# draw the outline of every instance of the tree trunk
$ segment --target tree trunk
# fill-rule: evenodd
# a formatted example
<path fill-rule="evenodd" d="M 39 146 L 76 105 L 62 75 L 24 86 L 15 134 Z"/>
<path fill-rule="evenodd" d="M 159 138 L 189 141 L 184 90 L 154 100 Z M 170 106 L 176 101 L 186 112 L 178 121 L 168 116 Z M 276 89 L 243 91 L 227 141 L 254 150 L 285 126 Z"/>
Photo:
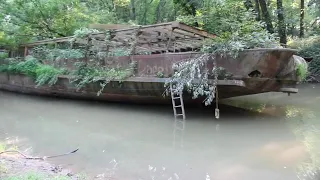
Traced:
<path fill-rule="evenodd" d="M 160 1 L 157 6 L 156 11 L 156 23 L 159 23 L 160 21 L 161 11 L 160 13 L 161 8 L 160 7 L 161 1 Z"/>
<path fill-rule="evenodd" d="M 136 13 L 135 4 L 135 0 L 131 0 L 130 3 L 131 1 L 131 10 L 132 12 L 131 19 L 135 21 L 136 19 Z"/>
<path fill-rule="evenodd" d="M 164 7 L 166 3 L 165 0 L 160 0 L 157 6 L 156 13 L 156 22 L 158 23 L 162 22 L 163 17 L 162 17 L 165 12 L 161 12 L 166 8 Z"/>
<path fill-rule="evenodd" d="M 301 0 L 300 5 L 300 38 L 304 37 L 304 23 L 305 7 L 305 1 L 303 0 Z"/>
<path fill-rule="evenodd" d="M 287 43 L 287 39 L 286 26 L 284 18 L 284 9 L 282 4 L 282 0 L 277 0 L 277 8 L 278 24 L 278 30 L 280 38 L 280 43 L 286 45 Z"/>
<path fill-rule="evenodd" d="M 270 15 L 268 11 L 266 0 L 259 0 L 259 2 L 261 9 L 263 17 L 264 20 L 267 26 L 267 30 L 271 33 L 274 33 L 274 29 L 272 23 L 272 21 Z"/>
<path fill-rule="evenodd" d="M 294 38 L 295 34 L 295 33 L 294 30 L 295 32 L 295 27 L 293 23 L 291 27 L 292 38 Z"/>
<path fill-rule="evenodd" d="M 255 6 L 256 20 L 259 21 L 261 20 L 261 13 L 260 9 L 259 0 L 255 0 Z"/>
<path fill-rule="evenodd" d="M 191 7 L 193 17 L 196 17 L 196 8 L 193 4 Z M 199 26 L 198 22 L 194 22 L 194 26 L 196 27 L 200 27 Z"/>

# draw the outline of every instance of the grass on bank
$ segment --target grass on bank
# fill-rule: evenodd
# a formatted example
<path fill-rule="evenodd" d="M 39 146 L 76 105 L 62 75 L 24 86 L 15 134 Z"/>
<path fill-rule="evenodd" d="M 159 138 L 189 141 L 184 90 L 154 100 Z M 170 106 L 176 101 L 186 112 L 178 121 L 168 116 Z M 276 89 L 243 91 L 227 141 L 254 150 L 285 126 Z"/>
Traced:
<path fill-rule="evenodd" d="M 5 180 L 70 180 L 75 179 L 67 176 L 56 175 L 58 176 L 51 176 L 44 174 L 46 173 L 33 172 L 29 172 L 25 174 L 12 176 L 8 178 L 2 179 Z M 78 175 L 76 179 L 79 180 L 87 180 L 87 177 L 84 175 Z"/>
<path fill-rule="evenodd" d="M 6 180 L 71 180 L 71 178 L 63 176 L 50 177 L 40 173 L 31 172 L 26 174 L 14 176 L 7 178 L 3 179 Z"/>

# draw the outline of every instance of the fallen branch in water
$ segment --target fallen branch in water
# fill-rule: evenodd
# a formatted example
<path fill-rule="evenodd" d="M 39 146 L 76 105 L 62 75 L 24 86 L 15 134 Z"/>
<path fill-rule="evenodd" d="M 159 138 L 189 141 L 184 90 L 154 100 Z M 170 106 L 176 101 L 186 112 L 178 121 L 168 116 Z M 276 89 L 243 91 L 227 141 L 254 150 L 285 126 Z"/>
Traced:
<path fill-rule="evenodd" d="M 51 156 L 47 156 L 39 157 L 28 156 L 21 152 L 17 150 L 11 150 L 0 152 L 0 156 L 1 154 L 10 153 L 17 153 L 24 157 L 25 159 L 36 160 L 45 160 L 49 158 L 53 158 L 67 155 L 77 152 L 80 149 L 76 149 L 76 150 L 66 153 L 58 155 Z"/>

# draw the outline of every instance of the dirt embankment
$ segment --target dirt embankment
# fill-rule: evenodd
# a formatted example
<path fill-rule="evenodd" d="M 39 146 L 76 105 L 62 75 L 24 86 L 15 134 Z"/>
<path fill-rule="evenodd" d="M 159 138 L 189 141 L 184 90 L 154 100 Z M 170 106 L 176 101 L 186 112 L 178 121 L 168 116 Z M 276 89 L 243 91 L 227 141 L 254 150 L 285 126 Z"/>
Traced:
<path fill-rule="evenodd" d="M 78 179 L 76 175 L 72 174 L 70 170 L 64 169 L 59 166 L 55 166 L 43 160 L 37 160 L 27 159 L 19 155 L 13 154 L 15 155 L 9 154 L 1 154 L 0 157 L 0 179 L 5 180 L 6 178 L 19 177 L 24 177 L 33 174 L 32 176 L 43 176 L 47 178 L 61 177 L 65 177 L 68 179 Z"/>

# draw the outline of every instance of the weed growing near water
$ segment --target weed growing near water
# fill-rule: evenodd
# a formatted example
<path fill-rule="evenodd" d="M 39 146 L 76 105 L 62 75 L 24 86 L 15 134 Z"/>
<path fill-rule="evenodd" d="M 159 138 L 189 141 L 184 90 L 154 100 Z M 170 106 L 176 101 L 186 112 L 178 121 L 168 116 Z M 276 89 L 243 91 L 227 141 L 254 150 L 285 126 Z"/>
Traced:
<path fill-rule="evenodd" d="M 297 67 L 297 68 L 296 72 L 298 77 L 299 77 L 301 81 L 303 81 L 307 78 L 308 74 L 308 69 L 307 65 L 303 64 L 299 64 Z"/>
<path fill-rule="evenodd" d="M 307 79 L 309 79 L 311 77 L 316 77 L 320 75 L 320 36 L 311 36 L 307 38 L 297 39 L 295 39 L 291 41 L 288 43 L 291 48 L 295 48 L 299 50 L 298 53 L 298 55 L 307 58 L 305 57 L 309 58 L 312 57 L 313 59 L 308 65 L 308 69 L 309 73 L 307 75 Z M 302 71 L 304 68 L 305 67 L 301 67 Z M 299 73 L 301 72 L 296 72 Z"/>
<path fill-rule="evenodd" d="M 31 56 L 27 56 L 25 60 L 23 61 L 22 61 L 18 59 L 7 59 L 5 63 L 0 66 L 0 72 L 6 72 L 18 74 L 23 74 L 31 77 L 35 79 L 37 86 L 41 86 L 42 85 L 47 84 L 51 86 L 55 84 L 57 80 L 59 75 L 67 74 L 65 73 L 68 72 L 64 69 L 58 68 L 56 68 L 52 66 L 43 64 L 37 59 Z"/>

